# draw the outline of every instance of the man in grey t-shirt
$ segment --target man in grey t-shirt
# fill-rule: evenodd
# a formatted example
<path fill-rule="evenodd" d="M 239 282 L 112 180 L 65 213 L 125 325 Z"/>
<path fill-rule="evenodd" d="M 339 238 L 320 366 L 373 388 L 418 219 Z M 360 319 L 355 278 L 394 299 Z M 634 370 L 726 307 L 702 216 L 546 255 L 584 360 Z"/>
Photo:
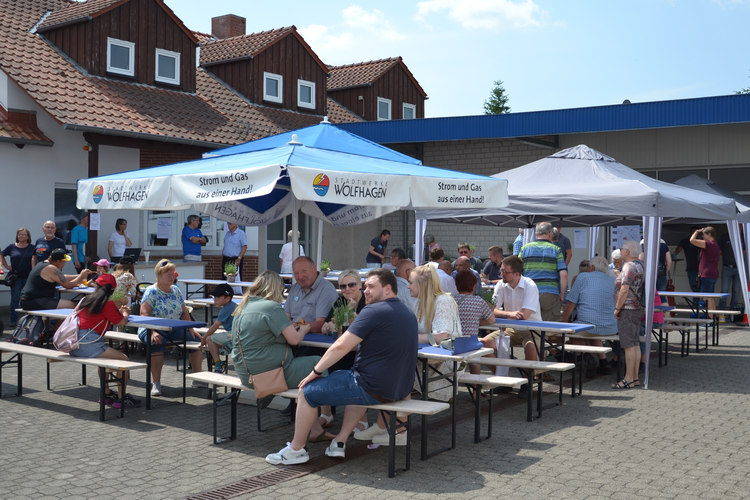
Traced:
<path fill-rule="evenodd" d="M 310 332 L 320 333 L 326 318 L 338 296 L 335 287 L 318 273 L 314 262 L 310 257 L 303 256 L 296 259 L 293 263 L 293 272 L 296 282 L 291 288 L 284 307 L 287 314 L 294 323 L 299 324 L 301 320 L 310 325 Z"/>

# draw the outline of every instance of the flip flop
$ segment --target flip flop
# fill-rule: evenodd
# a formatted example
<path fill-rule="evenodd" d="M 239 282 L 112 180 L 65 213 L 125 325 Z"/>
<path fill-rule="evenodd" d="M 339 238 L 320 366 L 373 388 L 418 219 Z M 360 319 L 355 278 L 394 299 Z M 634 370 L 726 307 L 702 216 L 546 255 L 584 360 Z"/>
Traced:
<path fill-rule="evenodd" d="M 334 416 L 332 415 L 326 415 L 321 413 L 318 418 L 322 418 L 326 421 L 325 422 L 322 426 L 323 428 L 327 428 L 332 426 L 333 424 Z"/>

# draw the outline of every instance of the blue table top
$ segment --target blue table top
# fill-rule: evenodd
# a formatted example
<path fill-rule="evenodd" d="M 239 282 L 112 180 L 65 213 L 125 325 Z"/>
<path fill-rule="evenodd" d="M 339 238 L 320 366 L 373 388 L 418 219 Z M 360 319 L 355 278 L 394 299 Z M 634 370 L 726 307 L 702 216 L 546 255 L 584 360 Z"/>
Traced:
<path fill-rule="evenodd" d="M 316 333 L 307 333 L 303 340 L 310 342 L 319 342 L 332 344 L 337 340 L 333 336 Z"/>
<path fill-rule="evenodd" d="M 182 328 L 196 328 L 208 326 L 204 322 L 200 322 L 168 319 L 133 315 L 130 314 L 128 324 L 141 324 L 148 325 L 154 329 L 161 327 L 173 329 Z M 74 311 L 71 309 L 52 309 L 50 310 L 41 310 L 31 311 L 34 315 L 46 317 L 61 318 L 69 316 Z"/>
<path fill-rule="evenodd" d="M 568 330 L 576 333 L 587 330 L 594 329 L 594 325 L 574 323 L 553 322 L 543 321 L 515 320 L 496 318 L 496 324 L 506 327 L 518 328 L 525 330 L 543 330 L 547 331 L 562 330 Z"/>

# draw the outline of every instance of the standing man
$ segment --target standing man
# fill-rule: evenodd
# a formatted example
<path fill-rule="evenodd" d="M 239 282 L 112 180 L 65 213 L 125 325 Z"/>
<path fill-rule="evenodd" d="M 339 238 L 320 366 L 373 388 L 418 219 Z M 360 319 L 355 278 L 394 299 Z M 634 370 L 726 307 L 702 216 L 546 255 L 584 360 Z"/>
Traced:
<path fill-rule="evenodd" d="M 482 283 L 489 284 L 496 284 L 501 278 L 501 267 L 503 260 L 503 251 L 501 246 L 493 246 L 488 249 L 490 262 L 486 264 L 481 274 Z"/>
<path fill-rule="evenodd" d="M 85 212 L 81 215 L 80 223 L 71 232 L 71 240 L 75 270 L 80 273 L 83 268 L 87 267 L 87 263 L 85 255 L 84 245 L 88 243 L 88 238 L 89 214 Z"/>
<path fill-rule="evenodd" d="M 181 238 L 183 249 L 183 260 L 193 262 L 201 262 L 201 247 L 207 242 L 207 238 L 203 234 L 199 228 L 201 221 L 199 216 L 194 214 L 187 217 L 187 224 L 183 229 Z"/>
<path fill-rule="evenodd" d="M 367 409 L 357 405 L 372 405 L 400 400 L 408 396 L 414 384 L 418 342 L 418 327 L 416 317 L 397 297 L 398 292 L 396 278 L 391 271 L 383 269 L 369 271 L 365 286 L 364 296 L 367 304 L 344 334 L 331 346 L 306 378 L 301 381 L 295 423 L 294 439 L 284 448 L 266 457 L 267 463 L 289 465 L 307 462 L 310 458 L 305 446 L 312 426 L 318 417 L 318 407 L 326 405 L 335 406 L 346 405 L 342 427 L 325 452 L 328 457 L 345 458 L 346 441 L 359 421 L 365 416 Z M 352 370 L 337 370 L 320 379 L 323 372 L 358 346 Z M 388 434 L 373 437 L 373 442 L 384 444 L 388 442 Z M 398 434 L 396 440 L 405 442 L 405 434 Z"/>
<path fill-rule="evenodd" d="M 296 326 L 303 324 L 310 324 L 310 333 L 319 333 L 334 303 L 338 298 L 338 293 L 333 285 L 320 275 L 313 260 L 309 257 L 303 256 L 296 259 L 293 263 L 293 272 L 296 283 L 291 288 L 284 306 L 286 313 Z"/>
<path fill-rule="evenodd" d="M 49 220 L 45 222 L 42 228 L 45 236 L 36 240 L 34 254 L 32 257 L 32 269 L 40 262 L 47 260 L 53 250 L 58 249 L 66 249 L 64 241 L 55 235 L 57 227 L 54 221 Z"/>
<path fill-rule="evenodd" d="M 536 225 L 537 240 L 524 245 L 519 256 L 523 259 L 523 274 L 534 281 L 540 293 L 541 316 L 544 321 L 560 321 L 562 302 L 567 287 L 568 279 L 567 268 L 562 250 L 551 241 L 553 228 L 549 222 L 543 222 Z"/>
<path fill-rule="evenodd" d="M 247 249 L 247 240 L 246 233 L 242 230 L 238 228 L 237 224 L 231 223 L 227 223 L 228 230 L 225 234 L 224 239 L 224 247 L 222 253 L 222 271 L 227 262 L 233 262 L 237 265 L 238 271 L 238 276 L 241 276 L 241 262 Z"/>
<path fill-rule="evenodd" d="M 621 257 L 621 253 L 620 249 L 614 249 L 611 254 L 611 262 L 608 267 L 607 275 L 615 279 L 619 276 L 623 265 L 623 262 Z"/>
<path fill-rule="evenodd" d="M 570 240 L 565 235 L 561 233 L 559 228 L 553 227 L 553 232 L 551 241 L 556 245 L 563 251 L 565 262 L 566 267 L 568 266 L 570 261 L 572 257 L 572 248 Z"/>
<path fill-rule="evenodd" d="M 375 238 L 371 241 L 366 259 L 367 264 L 373 263 L 381 265 L 385 262 L 385 258 L 386 248 L 391 235 L 390 230 L 385 229 L 381 232 L 380 236 Z"/>
<path fill-rule="evenodd" d="M 679 243 L 675 251 L 675 256 L 679 255 L 683 250 L 685 254 L 686 272 L 690 287 L 692 291 L 697 293 L 701 290 L 697 285 L 697 278 L 699 271 L 699 267 L 700 247 L 693 245 L 690 241 L 690 236 L 684 237 Z M 700 229 L 698 226 L 692 226 L 690 230 L 690 235 L 693 234 Z M 698 235 L 702 239 L 702 233 Z"/>
<path fill-rule="evenodd" d="M 725 233 L 719 238 L 718 243 L 720 249 L 722 253 L 723 261 L 721 273 L 721 293 L 729 293 L 731 288 L 731 299 L 730 306 L 732 310 L 739 310 L 740 304 L 742 304 L 742 295 L 740 279 L 735 256 L 729 234 Z M 719 304 L 719 309 L 726 310 L 727 298 L 721 298 Z M 744 255 L 744 239 L 742 246 Z M 741 228 L 740 236 L 743 236 Z"/>
<path fill-rule="evenodd" d="M 518 231 L 519 233 L 513 243 L 513 255 L 518 255 L 520 252 L 523 245 L 523 234 L 524 230 L 523 229 L 519 229 Z"/>

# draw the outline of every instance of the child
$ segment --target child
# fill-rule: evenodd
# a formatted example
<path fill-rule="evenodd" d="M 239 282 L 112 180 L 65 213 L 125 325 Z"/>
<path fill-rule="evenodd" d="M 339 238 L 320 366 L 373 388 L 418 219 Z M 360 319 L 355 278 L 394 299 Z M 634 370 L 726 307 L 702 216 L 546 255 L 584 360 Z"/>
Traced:
<path fill-rule="evenodd" d="M 231 335 L 231 330 L 233 318 L 232 315 L 237 305 L 233 300 L 234 293 L 233 288 L 226 284 L 220 284 L 210 293 L 214 298 L 214 305 L 221 308 L 220 312 L 216 320 L 211 326 L 203 338 L 201 345 L 207 345 L 214 362 L 214 372 L 223 374 L 226 370 L 226 363 L 221 360 L 220 347 L 222 352 L 226 354 L 232 349 Z M 221 326 L 225 331 L 216 333 Z"/>

